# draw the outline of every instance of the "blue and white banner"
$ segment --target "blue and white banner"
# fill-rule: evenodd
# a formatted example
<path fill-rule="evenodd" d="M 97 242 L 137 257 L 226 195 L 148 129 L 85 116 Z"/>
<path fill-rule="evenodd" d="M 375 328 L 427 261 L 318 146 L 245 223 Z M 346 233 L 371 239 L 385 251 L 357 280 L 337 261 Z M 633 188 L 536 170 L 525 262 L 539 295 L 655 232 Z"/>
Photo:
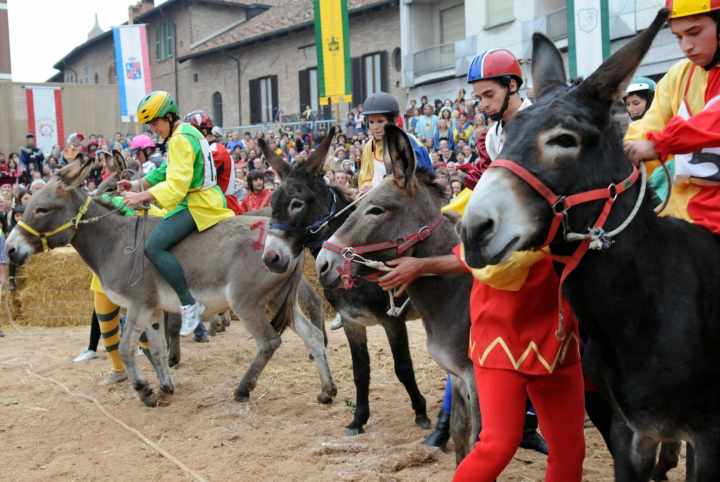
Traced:
<path fill-rule="evenodd" d="M 146 25 L 142 24 L 126 25 L 113 28 L 113 34 L 116 69 L 119 90 L 120 112 L 123 122 L 135 121 L 136 108 L 140 100 L 152 90 L 152 83 L 149 60 Z"/>

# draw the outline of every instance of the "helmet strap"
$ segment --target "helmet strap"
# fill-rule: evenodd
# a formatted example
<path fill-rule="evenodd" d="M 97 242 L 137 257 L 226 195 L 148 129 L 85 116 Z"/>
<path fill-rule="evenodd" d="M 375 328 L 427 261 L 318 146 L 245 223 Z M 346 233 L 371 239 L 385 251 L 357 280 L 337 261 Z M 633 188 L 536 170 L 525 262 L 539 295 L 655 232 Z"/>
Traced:
<path fill-rule="evenodd" d="M 489 117 L 493 120 L 497 122 L 501 121 L 505 114 L 509 106 L 509 103 L 511 96 L 517 94 L 517 90 L 513 92 L 511 92 L 509 85 L 506 89 L 505 95 L 502 106 L 499 112 Z"/>

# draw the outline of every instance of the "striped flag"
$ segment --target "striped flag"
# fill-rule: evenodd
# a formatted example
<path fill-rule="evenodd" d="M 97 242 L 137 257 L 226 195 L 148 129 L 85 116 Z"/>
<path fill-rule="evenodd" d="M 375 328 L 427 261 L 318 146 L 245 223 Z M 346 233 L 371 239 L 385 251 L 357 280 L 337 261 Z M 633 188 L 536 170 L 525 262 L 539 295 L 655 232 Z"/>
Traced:
<path fill-rule="evenodd" d="M 315 37 L 318 65 L 318 88 L 321 105 L 327 105 L 329 101 L 337 103 L 344 102 L 348 103 L 352 102 L 352 66 L 351 68 L 349 25 L 347 0 L 313 0 Z"/>
<path fill-rule="evenodd" d="M 152 83 L 148 52 L 146 27 L 143 23 L 113 27 L 113 35 L 116 71 L 118 80 L 120 112 L 123 121 L 128 123 L 131 119 L 135 120 L 137 106 L 140 100 L 152 90 Z"/>
<path fill-rule="evenodd" d="M 61 91 L 60 87 L 30 86 L 26 88 L 26 104 L 28 120 L 28 132 L 35 134 L 36 145 L 45 154 L 49 153 L 55 145 L 62 146 L 64 142 L 64 130 Z"/>

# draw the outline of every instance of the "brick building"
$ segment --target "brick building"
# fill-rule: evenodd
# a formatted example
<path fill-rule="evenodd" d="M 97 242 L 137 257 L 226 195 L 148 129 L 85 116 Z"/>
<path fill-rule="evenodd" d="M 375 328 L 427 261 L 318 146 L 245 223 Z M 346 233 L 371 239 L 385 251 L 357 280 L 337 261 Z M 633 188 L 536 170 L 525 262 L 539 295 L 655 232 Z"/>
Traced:
<path fill-rule="evenodd" d="M 236 0 L 169 0 L 155 7 L 153 0 L 143 0 L 128 11 L 133 23 L 147 23 L 153 88 L 167 90 L 177 98 L 181 110 L 204 109 L 213 115 L 217 123 L 226 127 L 266 122 L 275 119 L 292 120 L 308 105 L 318 112 L 317 75 L 312 0 L 265 0 L 260 4 Z M 400 89 L 401 71 L 399 0 L 348 0 L 349 4 L 354 104 L 359 103 L 369 93 L 384 89 L 398 96 L 402 106 L 405 100 Z M 88 41 L 75 48 L 54 66 L 60 71 L 51 79 L 67 83 L 116 84 L 111 30 L 99 34 L 95 29 Z"/>

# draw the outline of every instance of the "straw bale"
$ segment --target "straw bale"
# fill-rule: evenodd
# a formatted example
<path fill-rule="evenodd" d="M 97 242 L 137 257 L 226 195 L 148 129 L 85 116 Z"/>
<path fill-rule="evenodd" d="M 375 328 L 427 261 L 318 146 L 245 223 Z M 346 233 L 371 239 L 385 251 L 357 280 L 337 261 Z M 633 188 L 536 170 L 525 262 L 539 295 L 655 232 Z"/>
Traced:
<path fill-rule="evenodd" d="M 19 268 L 17 276 L 18 286 L 13 295 L 12 304 L 13 315 L 17 324 L 54 327 L 84 325 L 89 323 L 93 307 L 93 295 L 89 289 L 91 277 L 91 271 L 72 247 L 65 247 L 32 256 L 26 264 Z"/>

